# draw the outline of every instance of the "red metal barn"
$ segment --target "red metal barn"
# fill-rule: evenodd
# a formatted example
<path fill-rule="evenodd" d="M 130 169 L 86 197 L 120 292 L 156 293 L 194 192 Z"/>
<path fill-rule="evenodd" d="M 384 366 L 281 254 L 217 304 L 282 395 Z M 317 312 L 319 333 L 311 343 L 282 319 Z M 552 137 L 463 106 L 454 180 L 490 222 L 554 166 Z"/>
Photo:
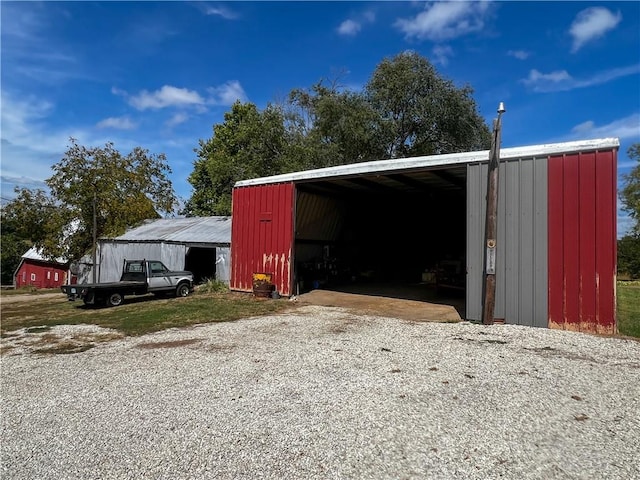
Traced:
<path fill-rule="evenodd" d="M 241 181 L 234 186 L 233 196 L 230 289 L 251 292 L 254 273 L 269 273 L 278 293 L 287 297 L 316 287 L 329 288 L 347 283 L 390 284 L 427 289 L 431 272 L 447 280 L 433 293 L 435 301 L 446 301 L 456 290 L 464 298 L 463 319 L 481 321 L 483 292 L 488 151 L 483 151 L 367 162 Z M 619 140 L 608 138 L 501 149 L 498 194 L 498 237 L 496 251 L 496 318 L 514 324 L 610 334 L 616 332 L 615 318 L 617 155 Z"/>
<path fill-rule="evenodd" d="M 33 286 L 37 288 L 55 288 L 59 287 L 65 283 L 68 272 L 68 265 L 61 259 L 56 259 L 56 261 L 49 261 L 43 258 L 37 249 L 32 248 L 23 255 L 20 263 L 14 275 L 16 288 L 27 286 Z"/>

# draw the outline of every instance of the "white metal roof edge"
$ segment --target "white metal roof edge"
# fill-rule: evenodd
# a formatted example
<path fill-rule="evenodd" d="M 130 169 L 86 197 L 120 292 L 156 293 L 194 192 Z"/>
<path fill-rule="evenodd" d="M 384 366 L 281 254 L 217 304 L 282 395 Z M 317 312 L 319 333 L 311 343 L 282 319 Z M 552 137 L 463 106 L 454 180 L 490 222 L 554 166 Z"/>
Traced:
<path fill-rule="evenodd" d="M 30 249 L 21 256 L 22 259 L 26 259 L 30 260 L 46 262 L 51 263 L 55 263 L 63 265 L 67 263 L 67 260 L 62 257 L 57 257 L 54 259 L 48 259 L 44 257 L 41 250 L 34 247 L 30 247 Z"/>
<path fill-rule="evenodd" d="M 239 181 L 235 183 L 235 187 L 291 182 L 381 172 L 407 170 L 445 165 L 451 165 L 464 164 L 489 161 L 489 150 L 479 151 L 382 160 L 309 170 Z M 568 153 L 572 153 L 614 148 L 619 147 L 620 143 L 618 138 L 603 138 L 568 142 L 505 148 L 500 150 L 500 161 Z"/>

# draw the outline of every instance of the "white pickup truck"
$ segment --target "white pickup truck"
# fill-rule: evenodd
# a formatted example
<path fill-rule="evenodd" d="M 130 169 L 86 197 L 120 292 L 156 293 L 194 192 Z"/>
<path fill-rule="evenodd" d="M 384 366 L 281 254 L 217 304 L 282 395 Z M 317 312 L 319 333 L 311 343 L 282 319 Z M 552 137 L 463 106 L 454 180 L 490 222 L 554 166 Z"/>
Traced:
<path fill-rule="evenodd" d="M 123 302 L 125 295 L 142 295 L 150 293 L 161 295 L 173 295 L 177 297 L 186 297 L 194 290 L 193 273 L 186 271 L 170 271 L 162 262 L 154 260 L 123 260 L 123 271 L 119 282 L 88 284 L 72 284 L 62 285 L 61 289 L 71 302 L 81 298 L 86 305 L 95 305 L 118 306 Z"/>

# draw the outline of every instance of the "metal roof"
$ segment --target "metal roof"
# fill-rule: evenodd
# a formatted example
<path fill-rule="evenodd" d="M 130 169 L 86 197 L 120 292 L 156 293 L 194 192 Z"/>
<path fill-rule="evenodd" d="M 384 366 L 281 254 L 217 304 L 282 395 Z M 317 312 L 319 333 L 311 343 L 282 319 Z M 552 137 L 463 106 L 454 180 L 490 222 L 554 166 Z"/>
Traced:
<path fill-rule="evenodd" d="M 165 219 L 149 220 L 141 226 L 132 229 L 120 236 L 116 237 L 111 241 L 144 242 L 162 242 L 212 244 L 224 244 L 229 245 L 231 241 L 231 216 L 210 216 L 207 217 L 171 218 Z"/>
<path fill-rule="evenodd" d="M 61 257 L 58 257 L 54 259 L 49 259 L 43 256 L 42 251 L 35 247 L 31 247 L 26 253 L 22 255 L 21 259 L 26 259 L 38 261 L 49 262 L 63 264 L 67 263 L 67 260 Z"/>
<path fill-rule="evenodd" d="M 354 188 L 372 186 L 386 186 L 390 189 L 395 188 L 422 188 L 422 184 L 438 184 L 436 188 L 454 188 L 464 184 L 465 180 L 464 168 L 466 164 L 488 162 L 489 150 L 383 160 L 337 166 L 245 180 L 236 182 L 235 187 L 292 182 L 301 183 L 305 182 L 332 181 L 332 188 Z M 504 148 L 500 150 L 500 160 L 504 161 L 606 149 L 617 148 L 620 144 L 618 138 L 604 138 L 560 143 Z M 335 182 L 341 179 L 345 179 L 350 182 L 348 187 Z M 354 177 L 359 177 L 357 183 Z"/>

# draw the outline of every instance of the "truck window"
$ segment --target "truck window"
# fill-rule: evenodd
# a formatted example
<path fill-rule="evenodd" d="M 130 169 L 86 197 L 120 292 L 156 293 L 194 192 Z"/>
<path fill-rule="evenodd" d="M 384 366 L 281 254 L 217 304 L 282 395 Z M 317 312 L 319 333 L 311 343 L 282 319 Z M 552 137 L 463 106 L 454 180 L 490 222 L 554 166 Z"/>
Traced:
<path fill-rule="evenodd" d="M 129 263 L 127 267 L 127 272 L 130 273 L 138 273 L 143 271 L 143 267 L 141 263 Z"/>
<path fill-rule="evenodd" d="M 150 269 L 152 274 L 163 273 L 167 271 L 166 267 L 160 262 L 150 262 Z"/>

